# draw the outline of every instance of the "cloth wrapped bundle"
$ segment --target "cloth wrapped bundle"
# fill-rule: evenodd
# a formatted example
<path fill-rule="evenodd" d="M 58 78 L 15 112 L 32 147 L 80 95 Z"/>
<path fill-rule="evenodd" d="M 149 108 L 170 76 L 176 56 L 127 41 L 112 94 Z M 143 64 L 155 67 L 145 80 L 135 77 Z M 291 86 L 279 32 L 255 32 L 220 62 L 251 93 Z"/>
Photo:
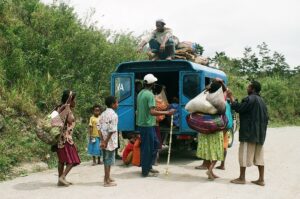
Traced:
<path fill-rule="evenodd" d="M 218 131 L 226 129 L 228 121 L 227 117 L 224 115 L 212 115 L 197 113 L 192 113 L 188 115 L 187 114 L 186 119 L 187 123 L 190 128 L 200 133 L 207 134 L 214 133 Z"/>
<path fill-rule="evenodd" d="M 69 105 L 64 107 L 64 109 L 60 114 L 56 111 L 51 112 L 51 113 L 44 118 L 45 119 L 38 120 L 37 125 L 37 129 L 36 133 L 38 138 L 45 143 L 51 145 L 57 144 L 57 140 L 63 129 L 67 115 L 70 111 L 70 109 Z"/>

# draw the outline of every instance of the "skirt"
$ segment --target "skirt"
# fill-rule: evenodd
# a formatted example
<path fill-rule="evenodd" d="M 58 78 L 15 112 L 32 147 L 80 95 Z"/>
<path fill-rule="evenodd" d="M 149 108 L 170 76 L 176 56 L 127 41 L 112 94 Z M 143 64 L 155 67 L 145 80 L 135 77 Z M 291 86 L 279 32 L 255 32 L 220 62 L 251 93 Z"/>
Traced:
<path fill-rule="evenodd" d="M 88 154 L 92 156 L 95 156 L 100 157 L 101 155 L 100 142 L 101 144 L 100 139 L 100 138 L 98 137 L 94 138 L 94 143 L 92 139 L 89 139 L 88 150 Z"/>
<path fill-rule="evenodd" d="M 222 131 L 211 134 L 200 134 L 198 138 L 197 157 L 198 157 L 205 160 L 218 161 L 223 161 L 224 159 L 224 148 L 223 133 Z"/>
<path fill-rule="evenodd" d="M 79 164 L 80 164 L 80 159 L 75 145 L 72 145 L 67 142 L 66 142 L 64 146 L 64 148 L 58 148 L 57 153 L 59 161 L 59 163 L 64 164 L 73 164 L 71 165 L 75 166 Z"/>

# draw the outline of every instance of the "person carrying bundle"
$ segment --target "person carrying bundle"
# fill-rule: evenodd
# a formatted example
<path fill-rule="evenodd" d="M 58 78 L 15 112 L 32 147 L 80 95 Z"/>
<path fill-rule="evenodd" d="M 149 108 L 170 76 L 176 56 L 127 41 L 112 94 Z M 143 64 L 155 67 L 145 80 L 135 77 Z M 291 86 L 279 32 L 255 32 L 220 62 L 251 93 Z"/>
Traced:
<path fill-rule="evenodd" d="M 205 159 L 208 164 L 207 166 L 208 170 L 206 174 L 208 175 L 208 179 L 213 180 L 218 177 L 218 176 L 214 174 L 213 170 L 217 161 L 223 161 L 224 159 L 224 152 L 223 143 L 224 141 L 223 132 L 222 130 L 214 133 L 208 134 L 201 134 L 200 137 L 200 142 L 198 145 L 197 152 L 197 156 L 200 158 Z M 222 87 L 223 92 L 227 91 L 224 85 L 221 80 L 217 79 L 212 82 L 212 83 L 208 89 L 208 93 L 213 93 L 217 91 Z M 224 100 L 225 102 L 225 98 L 224 96 Z"/>

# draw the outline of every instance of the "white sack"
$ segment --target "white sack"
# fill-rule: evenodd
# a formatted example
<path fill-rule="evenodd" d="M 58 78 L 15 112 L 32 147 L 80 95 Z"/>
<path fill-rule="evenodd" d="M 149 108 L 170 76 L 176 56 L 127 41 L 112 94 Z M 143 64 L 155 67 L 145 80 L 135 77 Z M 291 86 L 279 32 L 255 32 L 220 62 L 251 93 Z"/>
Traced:
<path fill-rule="evenodd" d="M 212 114 L 212 115 L 217 113 L 218 111 L 211 103 L 206 100 L 206 98 L 208 93 L 209 92 L 205 90 L 191 100 L 186 104 L 185 109 L 191 113 L 200 112 L 206 114 Z"/>

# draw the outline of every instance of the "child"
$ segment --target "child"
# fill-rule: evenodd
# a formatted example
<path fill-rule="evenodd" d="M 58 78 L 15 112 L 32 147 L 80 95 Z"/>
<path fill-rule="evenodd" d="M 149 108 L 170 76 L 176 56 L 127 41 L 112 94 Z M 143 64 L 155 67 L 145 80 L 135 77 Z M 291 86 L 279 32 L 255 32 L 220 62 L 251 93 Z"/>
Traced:
<path fill-rule="evenodd" d="M 98 164 L 102 164 L 101 159 L 100 161 L 101 153 L 100 144 L 101 138 L 97 128 L 99 117 L 102 111 L 102 108 L 98 105 L 94 105 L 93 108 L 93 115 L 90 119 L 89 124 L 89 137 L 88 150 L 88 154 L 92 156 L 93 158 L 93 164 L 91 165 L 95 166 L 96 164 L 96 156 L 98 159 Z"/>
<path fill-rule="evenodd" d="M 127 165 L 131 164 L 133 156 L 133 150 L 134 144 L 136 140 L 136 136 L 132 135 L 129 140 L 129 141 L 124 150 L 122 155 L 122 159 L 124 164 Z"/>
<path fill-rule="evenodd" d="M 102 136 L 101 148 L 103 149 L 103 158 L 105 175 L 104 180 L 104 187 L 107 187 L 116 186 L 116 182 L 115 184 L 114 181 L 110 176 L 110 172 L 111 168 L 115 161 L 115 150 L 117 149 L 118 145 L 118 134 L 117 129 L 118 121 L 118 117 L 115 111 L 118 107 L 118 103 L 117 99 L 113 96 L 110 96 L 105 98 L 105 103 L 107 107 L 105 111 L 101 114 L 99 121 L 99 129 Z"/>

